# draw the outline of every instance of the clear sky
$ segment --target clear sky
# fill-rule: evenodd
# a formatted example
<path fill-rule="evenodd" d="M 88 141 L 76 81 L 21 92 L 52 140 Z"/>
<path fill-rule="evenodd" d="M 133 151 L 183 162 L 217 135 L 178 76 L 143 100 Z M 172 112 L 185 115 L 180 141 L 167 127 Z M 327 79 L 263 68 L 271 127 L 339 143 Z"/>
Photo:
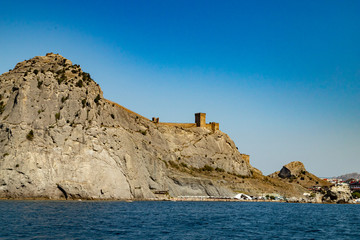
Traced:
<path fill-rule="evenodd" d="M 58 53 L 83 67 L 102 88 L 105 97 L 150 118 L 155 115 L 165 122 L 194 122 L 194 112 L 207 112 L 207 121 L 219 122 L 221 130 L 227 133 L 235 142 L 241 152 L 249 154 L 251 163 L 265 174 L 280 170 L 282 166 L 292 161 L 302 161 L 308 170 L 319 176 L 335 176 L 360 170 L 360 1 L 341 0 L 255 1 L 165 1 L 11 1 L 0 0 L 0 74 L 13 68 L 17 62 L 50 52 Z"/>

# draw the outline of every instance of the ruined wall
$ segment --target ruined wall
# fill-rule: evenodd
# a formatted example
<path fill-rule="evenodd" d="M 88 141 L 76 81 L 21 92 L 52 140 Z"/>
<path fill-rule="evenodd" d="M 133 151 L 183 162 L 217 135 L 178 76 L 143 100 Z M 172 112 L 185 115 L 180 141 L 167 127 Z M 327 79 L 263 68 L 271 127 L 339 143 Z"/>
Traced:
<path fill-rule="evenodd" d="M 169 126 L 178 127 L 189 128 L 196 127 L 196 124 L 194 123 L 170 123 L 160 122 L 157 124 L 162 125 Z"/>
<path fill-rule="evenodd" d="M 128 112 L 129 113 L 134 115 L 145 120 L 151 121 L 149 119 L 141 115 L 126 108 L 116 103 L 109 100 L 105 99 L 105 101 L 111 104 L 113 104 L 113 106 L 116 106 Z"/>

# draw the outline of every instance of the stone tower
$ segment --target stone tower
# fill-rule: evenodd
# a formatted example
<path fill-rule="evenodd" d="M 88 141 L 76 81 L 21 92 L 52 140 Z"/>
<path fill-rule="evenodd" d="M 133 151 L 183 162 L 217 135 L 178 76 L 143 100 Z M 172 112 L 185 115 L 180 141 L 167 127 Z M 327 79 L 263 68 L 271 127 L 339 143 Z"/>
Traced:
<path fill-rule="evenodd" d="M 195 122 L 197 127 L 206 127 L 206 113 L 195 113 Z"/>

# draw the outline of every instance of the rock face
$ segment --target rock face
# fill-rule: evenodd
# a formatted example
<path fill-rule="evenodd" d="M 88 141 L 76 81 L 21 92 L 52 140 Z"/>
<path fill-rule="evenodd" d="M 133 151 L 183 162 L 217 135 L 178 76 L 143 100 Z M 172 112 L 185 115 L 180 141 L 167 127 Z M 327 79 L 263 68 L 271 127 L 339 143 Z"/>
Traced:
<path fill-rule="evenodd" d="M 323 203 L 324 202 L 331 203 L 349 203 L 352 199 L 352 195 L 350 189 L 348 185 L 340 185 L 338 186 L 333 186 L 328 190 L 327 191 L 322 198 Z"/>
<path fill-rule="evenodd" d="M 252 177 L 252 168 L 247 160 L 238 151 L 232 140 L 224 133 L 220 131 L 213 132 L 205 128 L 185 128 L 156 124 L 141 116 L 105 99 L 99 86 L 77 65 L 57 54 L 46 54 L 17 64 L 14 69 L 0 76 L 0 198 L 40 198 L 61 199 L 66 198 L 111 199 L 154 198 L 159 196 L 157 192 L 168 192 L 171 196 L 190 195 L 234 196 L 234 192 L 214 179 L 203 177 L 194 177 L 193 172 L 206 172 L 208 168 L 246 177 Z"/>
<path fill-rule="evenodd" d="M 282 167 L 282 169 L 278 172 L 269 175 L 269 177 L 281 179 L 284 181 L 292 183 L 293 182 L 297 183 L 306 188 L 312 187 L 315 186 L 330 186 L 331 184 L 326 181 L 323 180 L 308 172 L 305 168 L 302 162 L 296 161 L 294 161 Z"/>
<path fill-rule="evenodd" d="M 283 178 L 287 178 L 296 177 L 300 175 L 301 173 L 305 173 L 306 171 L 305 167 L 304 167 L 303 163 L 302 163 L 298 161 L 295 161 L 283 166 L 278 175 L 279 177 Z"/>

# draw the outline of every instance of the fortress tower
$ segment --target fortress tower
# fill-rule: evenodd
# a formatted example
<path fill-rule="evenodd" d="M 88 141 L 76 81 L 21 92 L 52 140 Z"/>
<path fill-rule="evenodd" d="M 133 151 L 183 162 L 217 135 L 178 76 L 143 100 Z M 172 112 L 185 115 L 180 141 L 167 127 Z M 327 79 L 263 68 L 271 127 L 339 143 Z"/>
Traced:
<path fill-rule="evenodd" d="M 195 113 L 195 122 L 197 127 L 206 127 L 206 113 Z"/>

